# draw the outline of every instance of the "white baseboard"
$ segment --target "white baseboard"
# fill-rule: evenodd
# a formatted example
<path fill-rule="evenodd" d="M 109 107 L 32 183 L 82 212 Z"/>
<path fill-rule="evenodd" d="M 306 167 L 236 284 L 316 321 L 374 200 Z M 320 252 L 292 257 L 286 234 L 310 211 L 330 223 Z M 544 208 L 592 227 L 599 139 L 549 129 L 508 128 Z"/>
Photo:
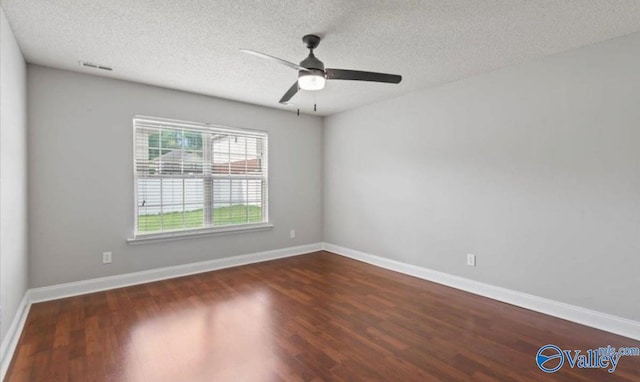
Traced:
<path fill-rule="evenodd" d="M 0 346 L 0 381 L 3 380 L 11 361 L 19 339 L 24 327 L 31 304 L 29 296 L 29 291 L 26 291 L 22 299 L 17 311 L 5 336 Z"/>
<path fill-rule="evenodd" d="M 564 303 L 520 292 L 425 268 L 388 259 L 328 243 L 324 243 L 323 249 L 347 257 L 377 266 L 455 288 L 517 306 L 574 322 L 637 340 L 640 340 L 640 322 Z"/>
<path fill-rule="evenodd" d="M 312 244 L 242 255 L 193 263 L 106 277 L 99 278 L 44 287 L 30 289 L 30 299 L 34 303 L 79 295 L 140 284 L 190 275 L 205 272 L 254 263 L 294 256 L 321 250 L 323 243 Z"/>

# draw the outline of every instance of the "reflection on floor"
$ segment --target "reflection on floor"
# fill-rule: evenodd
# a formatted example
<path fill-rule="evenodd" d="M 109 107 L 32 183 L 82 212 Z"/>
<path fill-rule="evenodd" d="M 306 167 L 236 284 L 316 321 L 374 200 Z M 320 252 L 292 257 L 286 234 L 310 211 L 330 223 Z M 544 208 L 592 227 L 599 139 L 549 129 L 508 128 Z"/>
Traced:
<path fill-rule="evenodd" d="M 207 380 L 250 381 L 270 381 L 275 373 L 275 366 L 277 359 L 276 348 L 272 342 L 271 318 L 268 292 L 259 290 L 245 295 L 240 295 L 206 308 L 196 308 L 169 314 L 140 323 L 132 329 L 131 338 L 126 351 L 130 361 L 126 362 L 125 381 L 203 381 Z"/>

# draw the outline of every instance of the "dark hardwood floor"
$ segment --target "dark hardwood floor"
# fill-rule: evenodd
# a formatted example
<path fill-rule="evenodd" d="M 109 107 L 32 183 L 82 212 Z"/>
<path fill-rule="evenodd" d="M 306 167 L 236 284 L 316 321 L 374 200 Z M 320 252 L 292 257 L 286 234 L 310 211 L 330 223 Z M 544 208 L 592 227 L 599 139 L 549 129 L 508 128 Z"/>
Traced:
<path fill-rule="evenodd" d="M 621 357 L 614 374 L 601 369 L 572 369 L 566 364 L 555 374 L 546 374 L 536 366 L 535 357 L 540 346 L 553 343 L 563 349 L 590 349 L 605 346 L 640 346 L 640 342 L 544 315 L 408 276 L 389 271 L 325 252 L 300 256 L 36 304 L 31 309 L 6 379 L 12 381 L 317 381 L 325 380 L 444 381 L 640 381 L 640 357 Z"/>

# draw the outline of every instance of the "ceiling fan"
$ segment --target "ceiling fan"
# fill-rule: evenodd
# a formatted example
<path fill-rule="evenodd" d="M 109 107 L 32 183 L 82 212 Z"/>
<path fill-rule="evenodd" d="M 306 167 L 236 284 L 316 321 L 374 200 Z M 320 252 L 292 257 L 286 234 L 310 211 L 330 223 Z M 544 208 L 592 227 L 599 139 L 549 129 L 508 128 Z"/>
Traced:
<path fill-rule="evenodd" d="M 323 89 L 325 85 L 325 80 L 352 80 L 391 83 L 398 84 L 403 78 L 399 75 L 361 71 L 325 68 L 323 62 L 316 58 L 313 51 L 319 45 L 321 38 L 316 35 L 311 34 L 303 36 L 302 40 L 310 51 L 309 55 L 298 64 L 293 63 L 270 55 L 247 49 L 240 49 L 246 53 L 272 60 L 289 67 L 298 70 L 298 79 L 287 91 L 279 101 L 282 104 L 286 104 L 297 93 L 299 89 L 315 91 Z"/>

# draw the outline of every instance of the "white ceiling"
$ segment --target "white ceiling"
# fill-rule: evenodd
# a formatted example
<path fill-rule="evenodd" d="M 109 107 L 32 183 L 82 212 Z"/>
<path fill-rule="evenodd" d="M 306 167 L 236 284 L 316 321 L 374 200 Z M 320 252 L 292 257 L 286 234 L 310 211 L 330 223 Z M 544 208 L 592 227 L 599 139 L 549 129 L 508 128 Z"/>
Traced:
<path fill-rule="evenodd" d="M 27 61 L 32 63 L 178 89 L 283 109 L 313 113 L 314 101 L 318 106 L 317 115 L 326 115 L 506 66 L 631 33 L 640 30 L 640 0 L 493 0 L 376 1 L 372 0 L 281 0 L 184 1 L 122 0 L 95 1 L 85 0 L 0 0 Z M 296 70 L 240 52 L 240 48 L 256 50 L 297 63 L 308 53 L 300 38 L 307 33 L 317 33 L 324 38 L 315 52 L 327 67 L 385 72 L 403 75 L 403 81 L 398 85 L 350 81 L 328 81 L 325 89 L 319 92 L 299 92 L 288 106 L 279 105 L 278 100 L 297 78 Z M 114 67 L 113 73 L 78 66 L 79 59 Z"/>

